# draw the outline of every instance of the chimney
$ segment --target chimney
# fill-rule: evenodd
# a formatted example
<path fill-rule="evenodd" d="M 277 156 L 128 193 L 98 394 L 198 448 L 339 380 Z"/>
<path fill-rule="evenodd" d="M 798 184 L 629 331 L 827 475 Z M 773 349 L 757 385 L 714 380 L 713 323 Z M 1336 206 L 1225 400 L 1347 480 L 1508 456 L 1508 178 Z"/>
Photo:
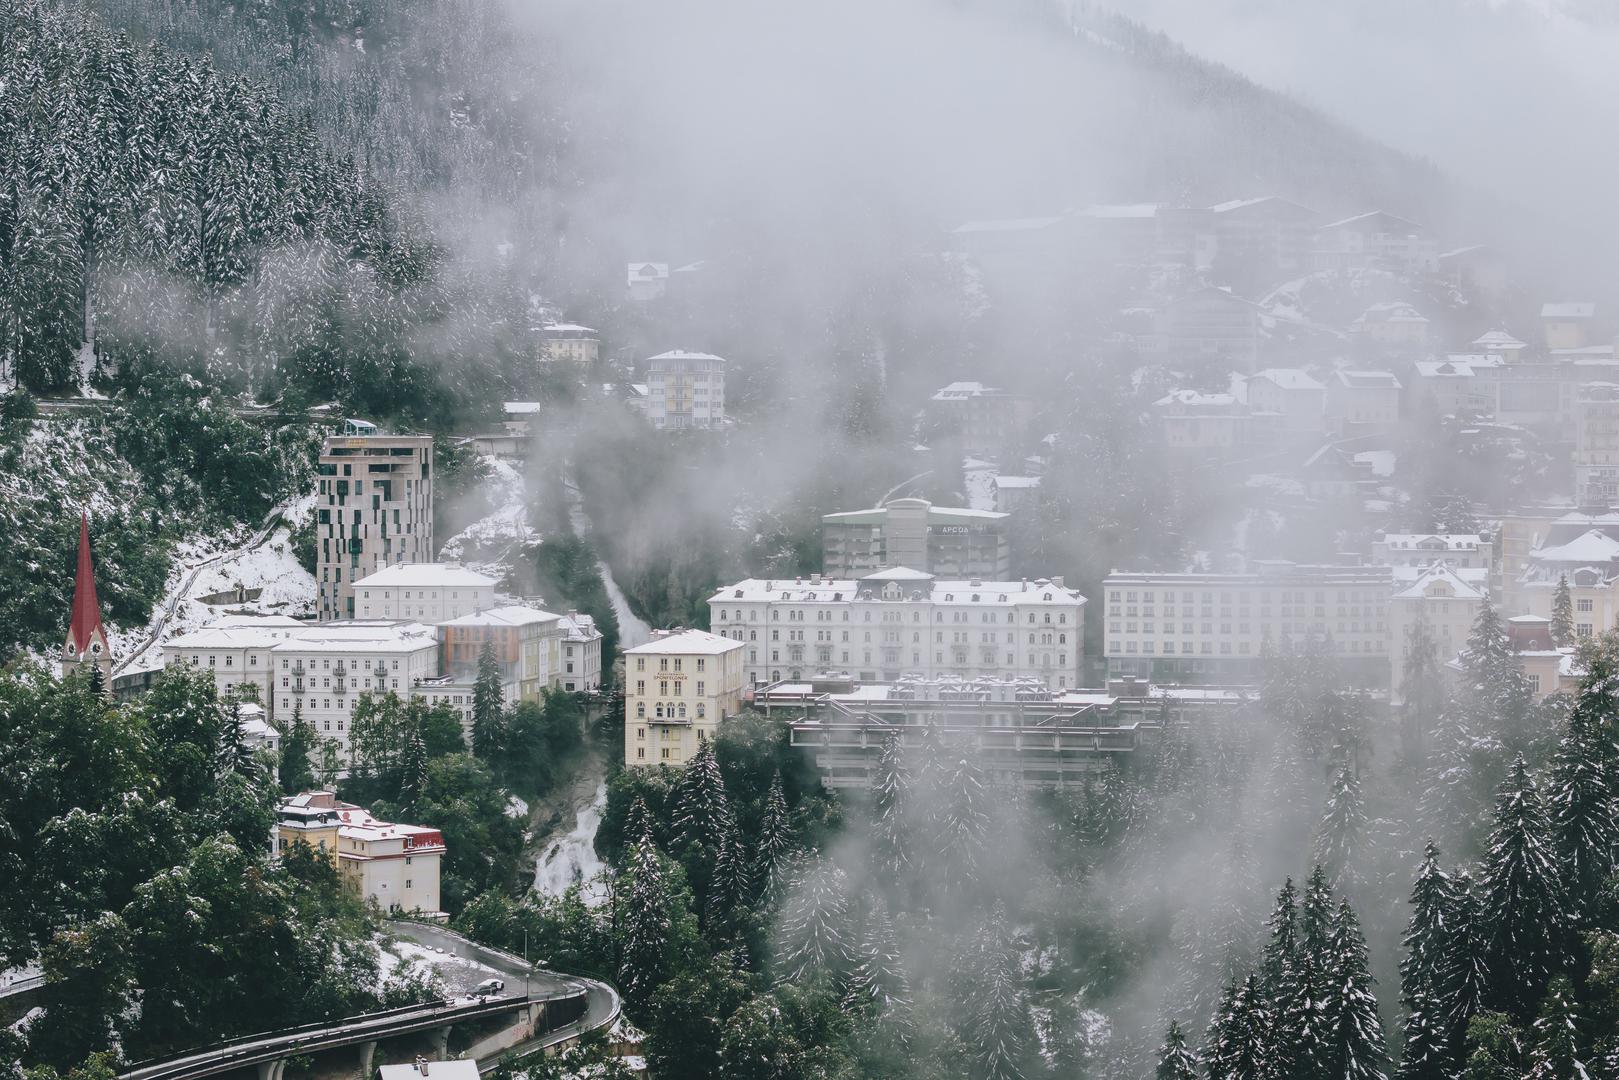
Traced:
<path fill-rule="evenodd" d="M 1053 585 L 1058 588 L 1064 588 L 1064 580 L 1063 576 L 1054 576 L 1051 580 Z"/>

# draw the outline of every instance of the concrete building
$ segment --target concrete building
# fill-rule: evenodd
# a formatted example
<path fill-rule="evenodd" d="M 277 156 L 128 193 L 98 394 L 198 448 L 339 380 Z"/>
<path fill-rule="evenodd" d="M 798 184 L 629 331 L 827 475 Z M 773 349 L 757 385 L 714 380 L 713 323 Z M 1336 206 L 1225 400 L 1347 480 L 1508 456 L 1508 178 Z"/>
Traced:
<path fill-rule="evenodd" d="M 935 392 L 930 398 L 929 412 L 938 424 L 960 440 L 964 449 L 970 452 L 989 453 L 1017 437 L 1022 426 L 1032 415 L 1034 402 L 1029 398 L 977 382 L 964 381 L 951 383 Z"/>
<path fill-rule="evenodd" d="M 1194 291 L 1165 306 L 1155 314 L 1153 350 L 1161 361 L 1171 366 L 1251 372 L 1257 364 L 1261 308 L 1252 302 L 1219 288 L 1208 287 Z"/>
<path fill-rule="evenodd" d="M 743 643 L 699 630 L 672 631 L 655 631 L 652 640 L 625 651 L 625 762 L 627 766 L 684 765 L 696 751 L 699 736 L 712 740 L 720 721 L 742 709 L 745 675 L 742 661 Z"/>
<path fill-rule="evenodd" d="M 1596 304 L 1589 302 L 1549 302 L 1542 305 L 1540 316 L 1545 344 L 1547 350 L 1583 349 L 1593 343 L 1596 320 Z"/>
<path fill-rule="evenodd" d="M 1501 329 L 1492 329 L 1472 341 L 1471 346 L 1475 353 L 1500 355 L 1505 363 L 1518 363 L 1522 361 L 1524 352 L 1528 348 L 1527 344 Z"/>
<path fill-rule="evenodd" d="M 284 799 L 279 803 L 275 845 L 278 855 L 297 842 L 329 854 L 345 884 L 385 911 L 439 913 L 441 861 L 447 849 L 441 833 L 433 828 L 380 821 L 358 806 L 339 801 L 332 791 L 311 791 Z"/>
<path fill-rule="evenodd" d="M 595 329 L 571 323 L 551 323 L 542 327 L 540 332 L 541 342 L 540 356 L 542 361 L 556 363 L 594 364 L 599 358 L 600 337 Z"/>
<path fill-rule="evenodd" d="M 1409 643 L 1417 625 L 1425 624 L 1437 647 L 1437 656 L 1442 663 L 1465 647 L 1473 624 L 1486 599 L 1487 592 L 1477 580 L 1470 582 L 1449 566 L 1439 563 L 1424 569 L 1416 580 L 1394 592 L 1389 605 L 1391 680 L 1389 685 L 1394 695 L 1399 695 L 1405 674 L 1405 661 Z"/>
<path fill-rule="evenodd" d="M 1317 436 L 1325 432 L 1327 390 L 1323 384 L 1302 370 L 1275 368 L 1258 371 L 1246 379 L 1246 398 L 1249 409 L 1256 414 L 1270 413 L 1280 417 L 1283 430 L 1290 434 Z"/>
<path fill-rule="evenodd" d="M 922 498 L 892 499 L 879 508 L 825 515 L 822 519 L 823 571 L 830 577 L 852 577 L 893 566 L 905 566 L 945 576 L 1004 578 L 1010 575 L 1011 558 L 1008 513 L 937 506 Z"/>
<path fill-rule="evenodd" d="M 518 701 L 537 699 L 543 690 L 558 686 L 564 630 L 561 616 L 528 606 L 507 605 L 482 609 L 443 621 L 439 625 L 442 654 L 441 670 L 444 674 L 475 679 L 484 643 L 492 645 L 504 681 L 515 682 Z"/>
<path fill-rule="evenodd" d="M 413 562 L 388 566 L 358 580 L 354 585 L 356 617 L 361 619 L 414 620 L 425 622 L 442 622 L 473 612 L 493 607 L 497 604 L 496 580 L 456 563 Z"/>
<path fill-rule="evenodd" d="M 1388 604 L 1394 578 L 1391 568 L 1296 564 L 1279 560 L 1254 563 L 1254 572 L 1235 574 L 1171 573 L 1112 573 L 1105 580 L 1104 649 L 1109 675 L 1134 675 L 1168 683 L 1246 683 L 1257 678 L 1266 649 L 1329 642 L 1348 676 L 1365 685 L 1384 685 L 1389 675 Z"/>
<path fill-rule="evenodd" d="M 1307 265 L 1315 226 L 1319 220 L 1317 212 L 1301 205 L 1275 196 L 1226 201 L 1210 207 L 1211 223 L 1217 245 L 1217 257 L 1223 261 L 1252 261 L 1281 270 L 1299 269 Z"/>
<path fill-rule="evenodd" d="M 1354 435 L 1387 430 L 1397 425 L 1400 417 L 1403 389 L 1401 383 L 1393 373 L 1385 371 L 1337 370 L 1326 382 L 1326 413 L 1328 429 L 1341 435 Z"/>
<path fill-rule="evenodd" d="M 163 665 L 182 663 L 212 673 L 219 696 L 259 702 L 272 720 L 276 719 L 276 696 L 272 691 L 274 676 L 270 653 L 272 646 L 303 633 L 310 625 L 285 616 L 226 615 L 210 625 L 172 638 L 161 647 Z"/>
<path fill-rule="evenodd" d="M 1174 391 L 1155 401 L 1151 407 L 1165 446 L 1174 451 L 1197 455 L 1212 453 L 1222 455 L 1274 446 L 1283 432 L 1283 418 L 1277 413 L 1255 413 L 1241 395 L 1234 393 L 1208 393 L 1185 389 Z"/>
<path fill-rule="evenodd" d="M 1315 236 L 1314 263 L 1318 269 L 1380 269 L 1408 273 L 1432 273 L 1438 271 L 1438 248 L 1420 225 L 1378 209 L 1322 225 Z"/>
<path fill-rule="evenodd" d="M 1476 534 L 1406 534 L 1390 533 L 1372 542 L 1371 563 L 1381 566 L 1424 568 L 1444 564 L 1453 568 L 1491 570 L 1493 566 L 1493 544 Z"/>
<path fill-rule="evenodd" d="M 383 694 L 391 691 L 407 699 L 417 681 L 439 677 L 439 640 L 432 626 L 405 622 L 334 622 L 311 627 L 270 647 L 269 658 L 274 675 L 273 698 L 276 718 L 284 724 L 297 707 L 321 739 L 335 741 L 346 760 L 348 749 L 348 732 L 356 702 L 362 693 Z"/>
<path fill-rule="evenodd" d="M 669 267 L 668 263 L 643 262 L 632 262 L 627 264 L 627 290 L 632 300 L 645 301 L 660 298 L 666 293 L 669 281 Z"/>
<path fill-rule="evenodd" d="M 861 682 L 896 682 L 907 675 L 925 679 L 1028 678 L 1055 689 L 1080 685 L 1083 666 L 1083 596 L 1058 580 L 1014 581 L 942 579 L 921 571 L 898 567 L 852 579 L 814 577 L 789 581 L 750 579 L 720 589 L 709 599 L 711 625 L 717 634 L 746 646 L 745 669 L 750 682 L 757 684 L 797 679 L 811 672 L 835 668 L 853 671 Z"/>
<path fill-rule="evenodd" d="M 645 408 L 647 418 L 656 428 L 710 428 L 725 423 L 725 360 L 713 354 L 672 350 L 652 357 L 645 362 L 647 394 Z"/>
<path fill-rule="evenodd" d="M 326 438 L 319 457 L 316 508 L 318 609 L 321 621 L 355 617 L 353 583 L 389 565 L 430 561 L 434 554 L 432 499 L 432 436 L 383 435 L 367 422 L 349 421 L 349 434 Z"/>
<path fill-rule="evenodd" d="M 1038 476 L 1021 476 L 997 474 L 993 481 L 995 508 L 996 512 L 1007 514 L 1015 514 L 1031 508 L 1037 501 L 1042 478 Z"/>
<path fill-rule="evenodd" d="M 1619 541 L 1619 514 L 1575 511 L 1558 518 L 1546 530 L 1509 587 L 1512 608 L 1520 613 L 1550 618 L 1559 581 L 1567 578 L 1573 603 L 1576 636 L 1586 638 L 1614 626 L 1619 619 Z"/>
<path fill-rule="evenodd" d="M 1581 504 L 1612 505 L 1619 502 L 1619 383 L 1587 383 L 1577 390 L 1574 408 L 1573 492 Z"/>
<path fill-rule="evenodd" d="M 1497 389 L 1497 375 L 1506 364 L 1501 354 L 1452 354 L 1440 360 L 1419 361 L 1415 364 L 1416 378 L 1410 390 L 1414 408 L 1430 407 L 1440 415 L 1493 417 L 1496 411 Z"/>
<path fill-rule="evenodd" d="M 560 621 L 563 633 L 562 644 L 562 669 L 558 677 L 561 690 L 570 692 L 598 690 L 602 682 L 602 633 L 596 628 L 593 617 L 571 609 Z"/>

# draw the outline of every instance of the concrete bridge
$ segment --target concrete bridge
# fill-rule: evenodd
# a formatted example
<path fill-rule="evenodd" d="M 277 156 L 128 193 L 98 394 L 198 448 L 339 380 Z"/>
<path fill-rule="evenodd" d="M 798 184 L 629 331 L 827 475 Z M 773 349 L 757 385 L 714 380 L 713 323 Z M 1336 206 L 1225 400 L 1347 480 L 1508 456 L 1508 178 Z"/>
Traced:
<path fill-rule="evenodd" d="M 327 1060 L 322 1075 L 331 1075 L 332 1053 L 353 1053 L 353 1076 L 369 1080 L 391 1040 L 398 1040 L 408 1060 L 424 1040 L 431 1055 L 441 1060 L 447 1055 L 451 1031 L 459 1025 L 473 1039 L 463 1053 L 485 1070 L 511 1051 L 526 1052 L 569 1045 L 588 1032 L 611 1026 L 619 1018 L 621 1003 L 615 990 L 604 983 L 543 970 L 509 954 L 482 946 L 440 927 L 397 921 L 391 928 L 400 936 L 485 965 L 503 974 L 508 986 L 498 997 L 447 999 L 244 1037 L 159 1060 L 137 1063 L 119 1074 L 119 1080 L 194 1080 L 230 1074 L 262 1080 L 282 1080 L 288 1059 L 322 1054 Z"/>

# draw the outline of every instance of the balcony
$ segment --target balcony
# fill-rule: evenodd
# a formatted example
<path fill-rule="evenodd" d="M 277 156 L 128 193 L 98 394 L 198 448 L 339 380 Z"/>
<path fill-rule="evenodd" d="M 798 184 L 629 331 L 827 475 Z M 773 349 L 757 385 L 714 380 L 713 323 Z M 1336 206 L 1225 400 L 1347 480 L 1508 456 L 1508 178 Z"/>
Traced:
<path fill-rule="evenodd" d="M 337 677 L 334 681 L 333 689 L 335 693 L 342 695 L 347 693 L 349 688 L 345 679 L 341 677 Z"/>
<path fill-rule="evenodd" d="M 292 690 L 294 694 L 304 694 L 306 687 L 302 678 L 293 679 Z"/>

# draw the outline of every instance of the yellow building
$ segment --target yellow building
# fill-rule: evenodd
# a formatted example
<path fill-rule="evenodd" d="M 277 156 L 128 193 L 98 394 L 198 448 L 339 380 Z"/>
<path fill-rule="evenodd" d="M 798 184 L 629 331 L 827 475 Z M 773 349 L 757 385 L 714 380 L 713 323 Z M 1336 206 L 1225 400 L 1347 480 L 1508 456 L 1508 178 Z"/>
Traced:
<path fill-rule="evenodd" d="M 278 855 L 297 842 L 327 853 L 337 867 L 342 880 L 366 900 L 375 902 L 384 911 L 440 912 L 440 874 L 442 858 L 447 850 L 440 831 L 426 827 L 380 821 L 358 806 L 339 801 L 332 791 L 309 791 L 280 801 L 275 843 Z"/>
<path fill-rule="evenodd" d="M 1542 305 L 1541 318 L 1546 348 L 1550 350 L 1583 348 L 1593 343 L 1593 331 L 1595 323 L 1596 305 L 1590 302 L 1549 302 Z"/>
<path fill-rule="evenodd" d="M 742 708 L 744 680 L 743 643 L 702 631 L 656 631 L 651 641 L 625 651 L 625 756 L 627 766 L 682 765 L 696 752 L 699 735 L 712 739 L 720 722 Z"/>

